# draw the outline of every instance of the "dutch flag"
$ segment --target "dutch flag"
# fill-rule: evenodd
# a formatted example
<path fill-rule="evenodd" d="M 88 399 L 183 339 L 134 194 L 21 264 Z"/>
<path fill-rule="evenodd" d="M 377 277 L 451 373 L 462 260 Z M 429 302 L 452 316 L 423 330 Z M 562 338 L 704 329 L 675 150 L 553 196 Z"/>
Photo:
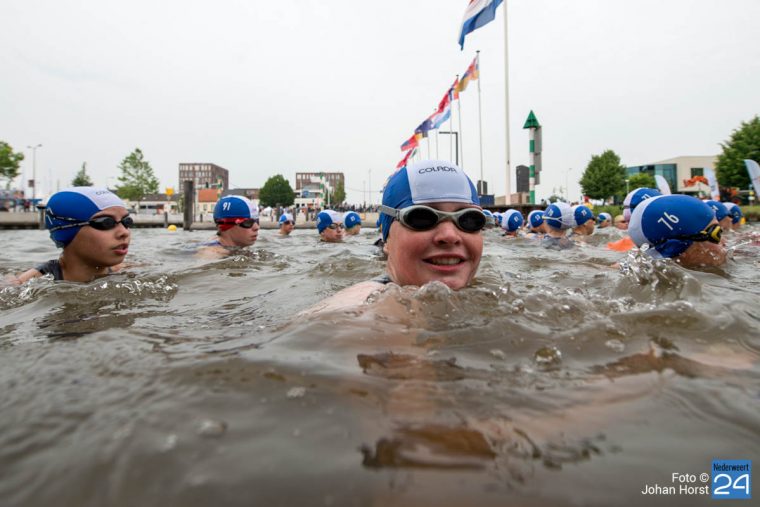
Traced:
<path fill-rule="evenodd" d="M 503 0 L 470 0 L 469 4 L 466 9 L 463 19 L 459 42 L 461 49 L 463 49 L 465 36 L 471 32 L 485 25 L 494 19 L 496 10 Z"/>

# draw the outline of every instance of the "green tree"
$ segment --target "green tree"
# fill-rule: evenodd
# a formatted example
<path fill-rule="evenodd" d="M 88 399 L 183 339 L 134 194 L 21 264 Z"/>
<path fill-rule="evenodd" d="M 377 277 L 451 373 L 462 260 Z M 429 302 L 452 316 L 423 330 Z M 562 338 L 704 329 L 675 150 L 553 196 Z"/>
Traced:
<path fill-rule="evenodd" d="M 720 144 L 724 151 L 718 157 L 716 168 L 716 177 L 721 187 L 738 187 L 744 189 L 750 185 L 750 179 L 743 160 L 748 159 L 760 161 L 760 117 L 756 116 L 748 122 L 742 122 L 740 127 L 734 130 L 729 141 Z"/>
<path fill-rule="evenodd" d="M 584 194 L 594 199 L 602 199 L 605 201 L 615 196 L 622 195 L 625 190 L 626 167 L 622 165 L 619 157 L 613 150 L 607 150 L 600 155 L 593 155 L 585 170 L 580 182 Z"/>
<path fill-rule="evenodd" d="M 657 189 L 656 179 L 650 173 L 643 173 L 632 174 L 628 179 L 628 183 L 627 187 L 629 191 L 631 191 L 640 188 L 652 188 Z"/>
<path fill-rule="evenodd" d="M 343 182 L 338 182 L 335 189 L 330 194 L 330 201 L 331 205 L 338 205 L 344 202 L 346 198 L 346 195 Z"/>
<path fill-rule="evenodd" d="M 89 177 L 86 173 L 86 162 L 83 162 L 81 169 L 78 172 L 75 177 L 71 182 L 72 186 L 93 186 L 93 183 Z"/>
<path fill-rule="evenodd" d="M 138 147 L 120 163 L 119 168 L 123 174 L 118 178 L 121 184 L 116 187 L 117 194 L 124 199 L 135 201 L 139 201 L 144 195 L 159 192 L 159 180 L 157 179 L 149 162 L 145 160 L 142 152 Z"/>
<path fill-rule="evenodd" d="M 290 206 L 294 203 L 295 197 L 294 192 L 288 181 L 281 175 L 278 174 L 269 178 L 259 192 L 259 199 L 262 206 Z"/>
<path fill-rule="evenodd" d="M 15 152 L 14 154 L 12 147 L 7 143 L 3 141 L 0 141 L 0 178 L 6 178 L 6 189 L 9 189 L 12 181 L 14 179 L 19 175 L 19 169 L 20 163 L 24 158 L 24 154 L 20 152 Z"/>

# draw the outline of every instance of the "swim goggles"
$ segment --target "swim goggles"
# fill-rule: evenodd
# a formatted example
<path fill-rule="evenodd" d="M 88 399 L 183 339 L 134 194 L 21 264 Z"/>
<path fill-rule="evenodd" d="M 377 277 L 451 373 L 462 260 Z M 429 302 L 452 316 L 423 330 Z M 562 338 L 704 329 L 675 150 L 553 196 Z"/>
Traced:
<path fill-rule="evenodd" d="M 295 225 L 294 221 L 286 220 L 282 222 L 281 221 L 281 225 Z"/>
<path fill-rule="evenodd" d="M 48 210 L 46 214 L 50 219 L 72 222 L 68 224 L 51 227 L 48 231 L 52 232 L 67 229 L 85 226 L 89 226 L 98 230 L 105 231 L 113 229 L 120 224 L 129 229 L 134 223 L 133 218 L 128 215 L 118 221 L 114 218 L 110 216 L 103 216 L 94 218 L 87 221 L 78 221 L 78 219 L 57 216 Z"/>
<path fill-rule="evenodd" d="M 225 218 L 215 220 L 216 225 L 222 226 L 223 231 L 229 229 L 236 225 L 246 229 L 252 228 L 254 224 L 259 224 L 259 218 Z"/>
<path fill-rule="evenodd" d="M 442 220 L 451 220 L 462 232 L 473 233 L 483 230 L 487 222 L 486 215 L 478 208 L 467 208 L 454 212 L 446 212 L 422 205 L 414 205 L 400 209 L 395 209 L 381 204 L 379 211 L 397 220 L 407 228 L 417 231 L 425 231 L 435 228 Z"/>
<path fill-rule="evenodd" d="M 722 234 L 722 228 L 717 224 L 713 224 L 696 234 L 688 235 L 681 235 L 665 239 L 660 242 L 661 243 L 671 239 L 701 242 L 707 241 L 718 244 L 721 240 Z"/>
<path fill-rule="evenodd" d="M 332 223 L 326 227 L 332 230 L 342 229 L 346 229 L 345 228 L 344 224 L 340 223 Z"/>

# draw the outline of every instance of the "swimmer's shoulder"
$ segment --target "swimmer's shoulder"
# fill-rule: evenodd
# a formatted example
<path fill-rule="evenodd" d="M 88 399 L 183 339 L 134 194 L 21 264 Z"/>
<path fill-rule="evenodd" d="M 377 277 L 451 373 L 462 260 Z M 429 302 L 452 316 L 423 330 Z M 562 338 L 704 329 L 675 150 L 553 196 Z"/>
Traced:
<path fill-rule="evenodd" d="M 384 291 L 391 279 L 386 282 L 378 281 L 381 277 L 358 283 L 350 287 L 344 289 L 306 310 L 300 313 L 301 316 L 313 315 L 326 312 L 345 311 L 358 307 L 365 303 L 372 294 Z"/>
<path fill-rule="evenodd" d="M 63 275 L 62 270 L 58 259 L 52 259 L 36 266 L 22 273 L 10 281 L 12 283 L 21 285 L 32 279 L 46 275 L 51 274 L 55 280 L 63 280 Z"/>

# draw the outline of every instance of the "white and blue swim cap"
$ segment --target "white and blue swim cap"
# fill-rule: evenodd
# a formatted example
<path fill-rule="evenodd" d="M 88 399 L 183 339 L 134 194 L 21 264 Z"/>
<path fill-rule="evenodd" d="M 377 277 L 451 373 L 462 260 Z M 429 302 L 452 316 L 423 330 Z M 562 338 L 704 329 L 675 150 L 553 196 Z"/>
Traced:
<path fill-rule="evenodd" d="M 107 208 L 118 206 L 126 209 L 125 203 L 117 196 L 106 188 L 86 187 L 67 188 L 53 194 L 48 201 L 45 213 L 45 226 L 50 232 L 51 238 L 59 248 L 63 248 L 71 242 L 82 227 L 65 227 L 77 223 L 86 222 L 95 214 Z"/>
<path fill-rule="evenodd" d="M 738 205 L 732 202 L 723 203 L 727 210 L 729 215 L 731 215 L 732 219 L 732 223 L 735 224 L 739 223 L 743 215 Z"/>
<path fill-rule="evenodd" d="M 513 232 L 518 230 L 522 225 L 524 220 L 522 215 L 519 211 L 512 209 L 508 209 L 503 213 L 502 217 L 501 226 L 505 231 L 509 232 Z"/>
<path fill-rule="evenodd" d="M 594 220 L 595 218 L 592 211 L 588 207 L 584 205 L 577 205 L 572 207 L 572 227 L 576 227 L 580 226 L 584 224 L 590 220 Z"/>
<path fill-rule="evenodd" d="M 337 212 L 333 210 L 325 210 L 320 212 L 317 216 L 316 221 L 317 228 L 319 233 L 321 233 L 332 224 L 335 223 L 337 224 L 342 223 L 342 219 L 341 215 Z"/>
<path fill-rule="evenodd" d="M 465 203 L 480 206 L 479 200 L 475 186 L 461 168 L 451 162 L 439 160 L 424 160 L 413 163 L 401 168 L 388 179 L 383 192 L 382 204 L 395 209 L 402 209 L 415 204 L 422 204 L 448 202 Z M 382 224 L 383 240 L 387 240 L 390 227 L 394 219 L 381 212 L 380 219 Z"/>
<path fill-rule="evenodd" d="M 344 226 L 349 229 L 357 225 L 361 225 L 361 217 L 357 212 L 353 211 L 348 211 L 350 212 L 345 213 L 343 218 Z"/>
<path fill-rule="evenodd" d="M 631 238 L 638 247 L 646 243 L 655 248 L 647 250 L 653 256 L 671 258 L 681 254 L 694 242 L 684 237 L 698 234 L 706 229 L 715 218 L 713 210 L 705 203 L 694 197 L 676 194 L 661 196 L 656 196 L 642 201 L 633 212 L 629 224 L 628 232 Z"/>
<path fill-rule="evenodd" d="M 715 218 L 720 222 L 724 218 L 730 214 L 726 206 L 722 202 L 712 200 L 708 200 L 704 202 L 712 208 L 715 214 Z"/>
<path fill-rule="evenodd" d="M 293 215 L 290 213 L 284 212 L 279 218 L 277 223 L 281 224 L 287 221 L 294 222 Z"/>
<path fill-rule="evenodd" d="M 640 203 L 649 198 L 662 195 L 659 190 L 650 188 L 639 188 L 629 192 L 625 198 L 623 205 L 624 205 L 624 209 L 623 213 L 625 221 L 629 222 L 633 211 Z"/>
<path fill-rule="evenodd" d="M 559 201 L 549 205 L 545 210 L 543 217 L 545 223 L 552 228 L 559 230 L 565 230 L 574 226 L 573 213 L 572 208 L 566 203 Z"/>
<path fill-rule="evenodd" d="M 229 195 L 222 198 L 216 203 L 213 216 L 215 221 L 230 218 L 242 218 L 246 219 L 259 217 L 258 207 L 253 204 L 250 200 L 243 196 L 233 195 Z"/>
<path fill-rule="evenodd" d="M 527 221 L 531 228 L 538 228 L 543 224 L 544 220 L 544 211 L 540 210 L 533 210 L 528 214 Z"/>
<path fill-rule="evenodd" d="M 610 213 L 605 212 L 601 212 L 597 217 L 597 223 L 600 224 L 604 222 L 605 221 L 612 221 L 612 217 Z"/>

